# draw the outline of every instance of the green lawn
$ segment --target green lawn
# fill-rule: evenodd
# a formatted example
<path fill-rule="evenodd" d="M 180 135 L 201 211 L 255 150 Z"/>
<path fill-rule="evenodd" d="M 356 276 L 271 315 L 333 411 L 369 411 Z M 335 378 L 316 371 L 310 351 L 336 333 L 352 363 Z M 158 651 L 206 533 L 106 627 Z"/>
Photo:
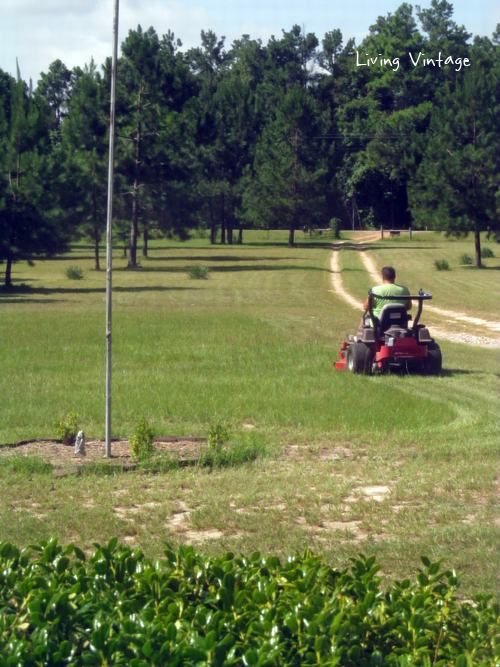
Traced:
<path fill-rule="evenodd" d="M 11 463 L 0 464 L 0 528 L 2 537 L 23 544 L 52 535 L 86 546 L 115 534 L 144 549 L 149 556 L 159 556 L 166 542 L 203 539 L 200 549 L 216 554 L 227 548 L 249 552 L 257 549 L 284 554 L 309 546 L 339 567 L 358 551 L 378 554 L 385 573 L 401 577 L 416 571 L 421 552 L 465 570 L 464 596 L 483 588 L 500 594 L 498 351 L 443 343 L 444 370 L 441 377 L 359 377 L 337 372 L 333 366 L 341 340 L 356 327 L 360 315 L 331 293 L 330 245 L 297 234 L 298 248 L 287 248 L 285 232 L 246 233 L 244 246 L 210 247 L 204 238 L 186 242 L 154 241 L 141 269 L 129 272 L 119 250 L 115 254 L 113 280 L 113 435 L 130 435 L 136 422 L 144 415 L 160 434 L 206 435 L 211 423 L 230 421 L 234 441 L 257 441 L 265 453 L 252 463 L 214 470 L 182 469 L 151 476 L 132 473 L 107 476 L 98 473 L 53 480 L 51 473 Z M 29 283 L 30 290 L 1 295 L 0 443 L 53 435 L 53 420 L 70 410 L 76 412 L 88 437 L 104 435 L 104 370 L 105 272 L 94 272 L 91 247 L 81 244 L 65 257 L 13 267 L 16 284 Z M 455 308 L 456 281 L 467 271 L 454 267 L 445 277 L 419 265 L 420 258 L 435 250 L 414 250 L 416 243 L 397 246 L 396 266 L 403 273 L 413 263 L 428 281 L 417 286 L 445 291 L 435 305 Z M 361 300 L 370 284 L 356 251 L 345 249 L 342 253 L 342 277 L 347 289 Z M 185 269 L 196 264 L 211 268 L 209 280 L 190 280 Z M 438 258 L 463 252 L 456 242 L 440 241 Z M 83 267 L 86 278 L 75 282 L 64 277 L 68 265 Z M 377 265 L 392 253 L 389 242 L 375 252 Z M 373 486 L 387 487 L 374 501 L 368 488 Z M 477 271 L 472 276 L 498 276 L 496 271 Z"/>

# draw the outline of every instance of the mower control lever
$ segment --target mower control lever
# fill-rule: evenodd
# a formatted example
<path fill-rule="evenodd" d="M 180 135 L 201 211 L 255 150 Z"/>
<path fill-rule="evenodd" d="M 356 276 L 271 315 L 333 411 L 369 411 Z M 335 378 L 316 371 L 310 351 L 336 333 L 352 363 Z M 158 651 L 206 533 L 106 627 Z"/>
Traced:
<path fill-rule="evenodd" d="M 419 290 L 419 294 L 415 296 L 416 295 L 404 295 L 398 296 L 388 295 L 386 296 L 377 294 L 371 290 L 369 290 L 368 295 L 369 296 L 385 300 L 395 301 L 398 300 L 420 300 L 420 301 L 432 299 L 432 295 L 423 291 L 424 290 Z"/>

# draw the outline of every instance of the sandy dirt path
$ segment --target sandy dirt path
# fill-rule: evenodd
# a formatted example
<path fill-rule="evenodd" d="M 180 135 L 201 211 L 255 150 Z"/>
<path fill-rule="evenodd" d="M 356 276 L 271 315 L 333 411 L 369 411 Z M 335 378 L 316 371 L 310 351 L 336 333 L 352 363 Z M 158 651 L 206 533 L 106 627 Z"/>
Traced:
<path fill-rule="evenodd" d="M 333 289 L 332 291 L 337 294 L 352 307 L 358 310 L 362 310 L 362 303 L 353 297 L 343 288 L 340 269 L 339 256 L 339 252 L 341 245 L 341 243 L 335 245 L 331 258 L 330 269 L 331 267 L 331 274 Z"/>
<path fill-rule="evenodd" d="M 500 339 L 474 335 L 464 332 L 450 332 L 440 328 L 432 327 L 432 335 L 439 339 L 458 343 L 491 348 L 500 348 Z M 352 307 L 361 310 L 363 304 L 353 297 L 343 288 L 340 269 L 339 254 L 341 244 L 337 244 L 334 248 L 331 259 L 331 270 L 333 290 L 337 294 Z M 500 331 L 500 324 L 472 317 L 453 311 L 449 311 L 426 305 L 426 309 L 439 315 L 471 324 L 483 326 L 494 332 Z M 376 284 L 380 282 L 380 276 L 371 257 L 367 255 L 365 249 L 360 249 L 361 258 L 367 271 Z M 376 239 L 364 236 L 363 241 L 372 241 Z"/>

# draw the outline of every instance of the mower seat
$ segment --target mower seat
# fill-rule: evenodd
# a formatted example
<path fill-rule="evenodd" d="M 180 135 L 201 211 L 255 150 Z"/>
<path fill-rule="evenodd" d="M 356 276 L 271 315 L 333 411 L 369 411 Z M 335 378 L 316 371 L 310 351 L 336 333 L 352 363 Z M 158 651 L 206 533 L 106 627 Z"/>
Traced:
<path fill-rule="evenodd" d="M 397 327 L 406 329 L 408 326 L 409 317 L 405 305 L 398 303 L 389 303 L 382 307 L 379 317 L 378 335 L 381 336 L 391 327 Z"/>

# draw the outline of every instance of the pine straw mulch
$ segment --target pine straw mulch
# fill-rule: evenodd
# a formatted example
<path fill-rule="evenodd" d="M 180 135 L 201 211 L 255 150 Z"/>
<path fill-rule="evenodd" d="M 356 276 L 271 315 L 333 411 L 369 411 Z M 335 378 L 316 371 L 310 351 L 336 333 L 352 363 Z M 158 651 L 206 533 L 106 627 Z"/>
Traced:
<path fill-rule="evenodd" d="M 136 460 L 131 456 L 129 439 L 123 438 L 113 438 L 111 444 L 111 459 L 105 459 L 105 442 L 103 438 L 97 439 L 88 438 L 85 443 L 86 456 L 74 455 L 74 445 L 65 445 L 62 441 L 54 440 L 27 440 L 0 446 L 0 457 L 22 456 L 38 458 L 52 465 L 56 468 L 65 468 L 76 465 L 80 466 L 106 462 L 110 465 L 131 465 Z M 207 439 L 203 438 L 166 436 L 156 439 L 154 443 L 155 452 L 152 457 L 153 461 L 164 454 L 183 462 L 194 462 L 200 458 L 202 447 Z"/>

